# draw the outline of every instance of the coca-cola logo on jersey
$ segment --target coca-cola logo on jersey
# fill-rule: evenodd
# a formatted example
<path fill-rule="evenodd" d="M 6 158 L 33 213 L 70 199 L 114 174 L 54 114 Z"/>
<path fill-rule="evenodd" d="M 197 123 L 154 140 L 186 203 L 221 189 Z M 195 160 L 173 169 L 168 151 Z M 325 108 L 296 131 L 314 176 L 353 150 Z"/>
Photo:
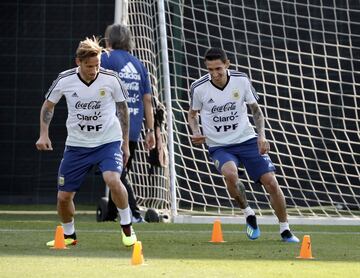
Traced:
<path fill-rule="evenodd" d="M 219 105 L 214 105 L 211 110 L 212 113 L 224 112 L 234 110 L 236 109 L 236 103 L 234 102 L 229 102 L 223 105 L 217 106 Z"/>
<path fill-rule="evenodd" d="M 77 103 L 76 101 L 75 108 L 78 109 L 89 109 L 87 110 L 99 109 L 101 106 L 101 101 L 96 101 L 84 102 L 78 101 Z"/>

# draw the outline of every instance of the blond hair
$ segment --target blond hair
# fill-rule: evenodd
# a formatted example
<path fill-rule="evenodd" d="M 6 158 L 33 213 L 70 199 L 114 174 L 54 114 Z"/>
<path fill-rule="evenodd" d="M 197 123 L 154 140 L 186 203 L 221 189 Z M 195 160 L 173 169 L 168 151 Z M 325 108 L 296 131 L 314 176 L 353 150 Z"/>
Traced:
<path fill-rule="evenodd" d="M 86 39 L 82 41 L 80 41 L 79 45 L 76 51 L 76 57 L 81 61 L 90 57 L 101 55 L 103 49 L 99 44 L 99 39 L 94 36 L 91 38 L 86 37 Z"/>

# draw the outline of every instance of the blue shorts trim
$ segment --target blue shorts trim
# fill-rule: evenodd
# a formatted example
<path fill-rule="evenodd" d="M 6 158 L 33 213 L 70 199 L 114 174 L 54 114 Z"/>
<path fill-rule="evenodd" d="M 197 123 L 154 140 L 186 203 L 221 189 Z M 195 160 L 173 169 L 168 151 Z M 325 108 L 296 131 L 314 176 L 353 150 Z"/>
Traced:
<path fill-rule="evenodd" d="M 223 165 L 227 162 L 232 161 L 239 167 L 241 164 L 245 167 L 248 174 L 254 182 L 258 182 L 263 174 L 270 172 L 274 172 L 276 168 L 273 164 L 270 158 L 267 154 L 263 155 L 260 154 L 257 143 L 257 138 L 253 138 L 251 139 L 239 144 L 217 147 L 209 147 L 209 153 L 218 171 L 221 173 L 221 169 Z"/>
<path fill-rule="evenodd" d="M 121 141 L 117 141 L 91 148 L 67 146 L 65 148 L 62 161 L 61 161 L 58 173 L 58 190 L 60 191 L 73 192 L 78 191 L 86 175 L 91 169 L 94 166 L 98 166 L 101 172 L 110 171 L 121 173 L 123 168 L 123 154 L 121 148 Z"/>

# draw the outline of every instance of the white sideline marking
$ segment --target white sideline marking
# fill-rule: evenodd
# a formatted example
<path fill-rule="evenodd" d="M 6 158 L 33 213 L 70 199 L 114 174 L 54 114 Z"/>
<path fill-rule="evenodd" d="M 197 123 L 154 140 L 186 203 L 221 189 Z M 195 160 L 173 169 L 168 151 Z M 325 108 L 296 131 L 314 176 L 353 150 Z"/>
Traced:
<path fill-rule="evenodd" d="M 211 230 L 198 230 L 194 231 L 184 230 L 168 231 L 164 230 L 158 231 L 160 230 L 144 230 L 139 232 L 140 233 L 151 234 L 149 233 L 176 234 L 180 233 L 197 234 L 201 234 L 205 233 L 207 234 L 211 234 Z M 360 235 L 360 231 L 358 232 L 354 232 L 320 231 L 298 231 L 298 230 L 294 232 L 297 234 L 322 234 L 345 235 Z M 0 232 L 38 232 L 54 232 L 55 229 L 1 229 L 0 227 Z M 120 230 L 105 230 L 101 229 L 93 230 L 81 229 L 77 229 L 76 232 L 79 233 L 102 233 L 115 234 L 120 233 Z M 240 230 L 238 231 L 223 231 L 223 233 L 228 234 L 242 234 L 246 232 Z M 272 232 L 266 232 L 260 232 L 263 234 L 277 234 L 279 233 L 274 231 Z"/>
<path fill-rule="evenodd" d="M 304 217 L 288 216 L 288 222 L 292 225 L 327 225 L 332 226 L 339 225 L 343 225 L 360 226 L 360 217 Z M 212 223 L 216 220 L 220 220 L 224 224 L 245 224 L 245 218 L 240 216 L 202 216 L 182 215 L 178 215 L 173 218 L 174 223 L 189 224 L 208 224 Z M 257 221 L 260 225 L 264 224 L 268 225 L 272 225 L 278 222 L 277 218 L 274 216 L 257 216 Z"/>
<path fill-rule="evenodd" d="M 13 210 L 0 210 L 0 216 L 1 214 L 20 215 L 56 215 L 57 213 L 57 211 L 56 210 L 46 211 L 31 211 Z M 95 208 L 94 211 L 84 210 L 80 210 L 76 211 L 76 214 L 95 215 L 96 213 Z"/>
<path fill-rule="evenodd" d="M 350 217 L 311 217 L 289 216 L 288 219 L 290 225 L 325 225 L 334 226 L 339 225 L 360 226 L 360 216 Z M 245 218 L 242 216 L 205 216 L 183 215 L 177 215 L 173 217 L 173 223 L 186 224 L 212 224 L 216 220 L 220 220 L 224 224 L 245 224 Z M 45 211 L 28 211 L 0 210 L 0 215 L 16 215 L 20 214 L 25 215 L 57 215 L 57 210 Z M 277 218 L 274 216 L 257 216 L 257 221 L 260 225 L 264 224 L 268 225 L 272 225 L 278 222 Z M 77 210 L 75 215 L 96 215 L 96 211 L 84 210 Z"/>

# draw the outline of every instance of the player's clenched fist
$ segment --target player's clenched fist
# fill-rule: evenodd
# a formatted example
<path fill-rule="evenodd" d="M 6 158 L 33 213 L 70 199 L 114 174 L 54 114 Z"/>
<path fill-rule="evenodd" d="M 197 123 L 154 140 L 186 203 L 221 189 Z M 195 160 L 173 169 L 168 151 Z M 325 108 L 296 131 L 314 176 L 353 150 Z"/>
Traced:
<path fill-rule="evenodd" d="M 206 136 L 199 134 L 195 135 L 192 135 L 191 138 L 192 143 L 196 145 L 200 145 L 204 143 L 205 143 Z"/>
<path fill-rule="evenodd" d="M 48 138 L 44 138 L 40 137 L 36 143 L 36 148 L 41 151 L 49 151 L 53 150 L 51 140 Z"/>

